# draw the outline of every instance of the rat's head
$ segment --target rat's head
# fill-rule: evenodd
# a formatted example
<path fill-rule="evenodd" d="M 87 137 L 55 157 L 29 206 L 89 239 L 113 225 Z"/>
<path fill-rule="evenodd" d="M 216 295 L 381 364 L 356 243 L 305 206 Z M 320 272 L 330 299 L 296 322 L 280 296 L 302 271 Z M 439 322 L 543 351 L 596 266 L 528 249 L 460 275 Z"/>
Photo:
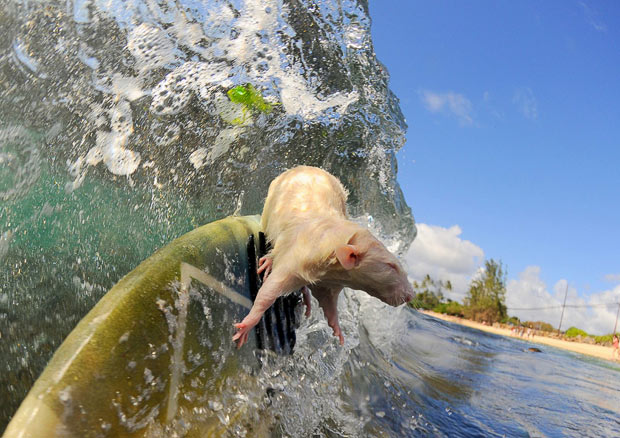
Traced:
<path fill-rule="evenodd" d="M 388 251 L 386 247 L 368 231 L 360 228 L 351 238 L 347 244 L 336 248 L 335 254 L 339 264 L 343 271 L 345 286 L 364 291 L 388 304 L 395 306 L 408 302 L 413 298 L 413 290 L 405 272 L 396 257 Z"/>

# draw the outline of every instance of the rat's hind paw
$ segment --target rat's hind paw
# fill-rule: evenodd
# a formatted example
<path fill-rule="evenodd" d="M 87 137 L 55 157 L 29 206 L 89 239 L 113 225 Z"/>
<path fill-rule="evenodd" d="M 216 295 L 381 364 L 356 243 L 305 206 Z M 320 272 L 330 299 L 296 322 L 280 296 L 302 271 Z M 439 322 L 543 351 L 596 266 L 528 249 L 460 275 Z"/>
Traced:
<path fill-rule="evenodd" d="M 344 344 L 344 337 L 341 330 L 339 324 L 338 326 L 337 322 L 335 326 L 329 326 L 332 327 L 334 336 L 338 337 L 340 345 L 343 346 Z"/>

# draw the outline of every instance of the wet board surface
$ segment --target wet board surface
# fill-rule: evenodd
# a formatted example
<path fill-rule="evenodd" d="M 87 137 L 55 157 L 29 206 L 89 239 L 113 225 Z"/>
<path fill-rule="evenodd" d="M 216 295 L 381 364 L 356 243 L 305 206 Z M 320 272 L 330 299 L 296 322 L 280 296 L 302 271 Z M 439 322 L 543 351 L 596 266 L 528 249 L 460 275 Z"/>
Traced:
<path fill-rule="evenodd" d="M 259 326 L 259 336 L 250 336 L 247 345 L 237 351 L 231 339 L 234 332 L 233 323 L 240 320 L 247 314 L 257 289 L 256 262 L 265 240 L 259 237 L 259 216 L 227 218 L 198 228 L 173 241 L 147 259 L 115 285 L 81 321 L 59 348 L 25 399 L 6 430 L 3 437 L 118 437 L 167 436 L 170 427 L 185 436 L 220 436 L 222 424 L 200 410 L 208 405 L 210 394 L 218 390 L 219 383 L 228 377 L 250 372 L 259 367 L 254 348 L 264 347 L 281 352 L 293 348 L 286 345 L 286 332 L 295 336 L 290 320 L 284 325 L 275 313 L 268 313 Z M 293 307 L 276 303 L 285 314 Z"/>

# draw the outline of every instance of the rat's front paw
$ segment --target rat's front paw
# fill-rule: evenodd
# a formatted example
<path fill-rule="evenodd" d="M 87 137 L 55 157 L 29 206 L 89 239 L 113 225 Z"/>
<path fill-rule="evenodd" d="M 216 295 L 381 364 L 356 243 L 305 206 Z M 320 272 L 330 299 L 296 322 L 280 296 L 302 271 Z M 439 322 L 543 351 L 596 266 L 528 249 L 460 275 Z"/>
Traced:
<path fill-rule="evenodd" d="M 266 281 L 267 278 L 271 272 L 273 263 L 273 259 L 267 256 L 264 256 L 259 259 L 259 268 L 257 269 L 257 273 L 260 274 L 264 271 L 263 281 Z"/>
<path fill-rule="evenodd" d="M 235 328 L 237 329 L 237 333 L 232 337 L 233 341 L 237 341 L 237 348 L 239 348 L 246 343 L 250 332 L 252 328 L 248 326 L 242 322 L 243 323 L 238 323 L 234 324 Z"/>
<path fill-rule="evenodd" d="M 237 330 L 237 333 L 232 337 L 233 341 L 237 341 L 237 348 L 239 348 L 246 343 L 250 332 L 258 323 L 260 321 L 260 317 L 258 318 L 251 318 L 250 316 L 246 316 L 242 322 L 233 324 Z"/>

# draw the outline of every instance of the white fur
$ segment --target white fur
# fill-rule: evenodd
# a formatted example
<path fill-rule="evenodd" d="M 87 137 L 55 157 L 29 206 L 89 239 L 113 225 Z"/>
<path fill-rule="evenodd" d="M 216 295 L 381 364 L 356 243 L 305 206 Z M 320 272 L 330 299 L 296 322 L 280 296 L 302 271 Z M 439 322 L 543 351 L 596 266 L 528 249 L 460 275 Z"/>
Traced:
<path fill-rule="evenodd" d="M 273 247 L 264 262 L 268 268 L 260 268 L 270 275 L 259 291 L 251 312 L 237 327 L 239 331 L 233 339 L 240 339 L 240 346 L 247 338 L 247 332 L 257 323 L 264 312 L 276 298 L 308 285 L 319 302 L 331 327 L 341 343 L 345 341 L 339 328 L 337 313 L 337 297 L 343 287 L 363 290 L 389 304 L 397 305 L 412 299 L 412 288 L 398 260 L 365 228 L 349 220 L 346 211 L 347 192 L 338 179 L 322 169 L 306 166 L 300 166 L 280 174 L 270 185 L 262 216 L 261 225 Z"/>

